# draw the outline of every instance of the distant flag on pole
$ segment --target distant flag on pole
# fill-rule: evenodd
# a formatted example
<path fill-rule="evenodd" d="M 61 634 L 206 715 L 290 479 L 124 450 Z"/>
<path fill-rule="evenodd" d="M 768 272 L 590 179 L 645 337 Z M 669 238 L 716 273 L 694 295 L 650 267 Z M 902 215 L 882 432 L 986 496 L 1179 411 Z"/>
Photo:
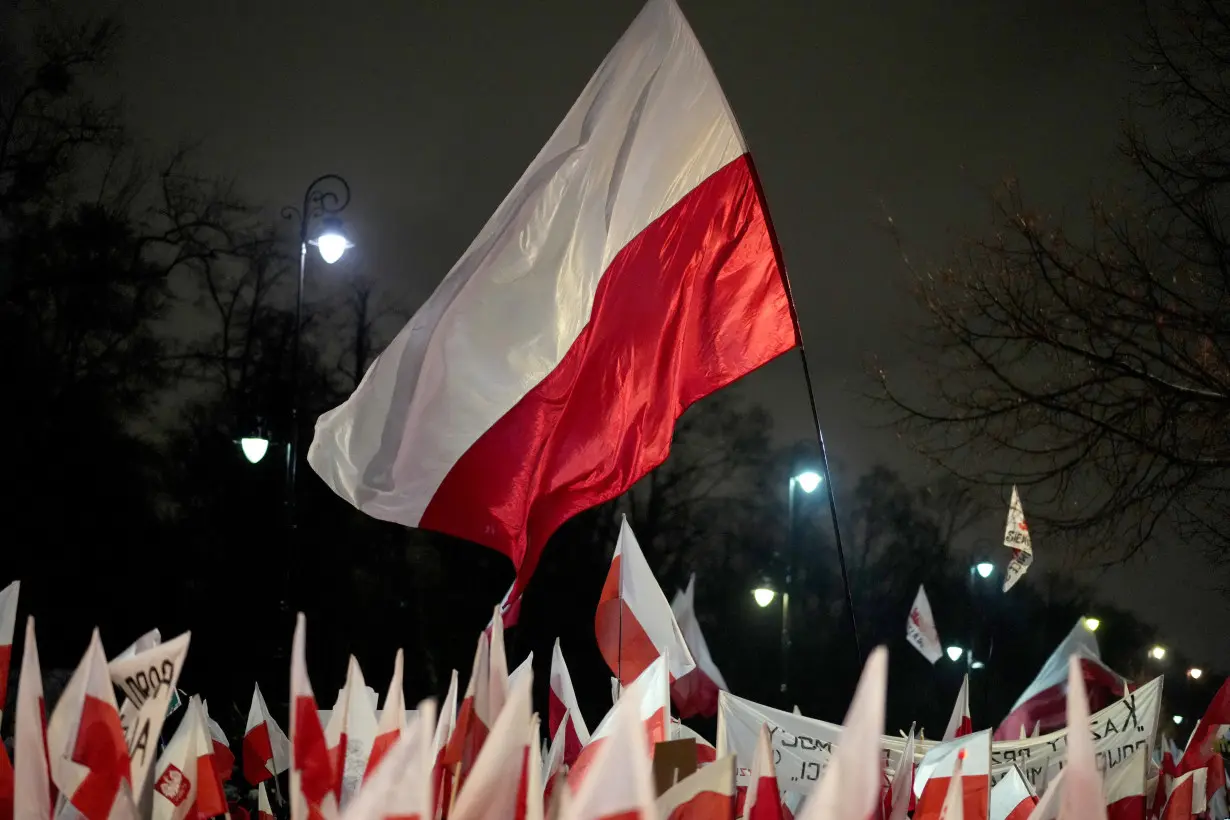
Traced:
<path fill-rule="evenodd" d="M 7 702 L 7 690 L 20 587 L 20 581 L 14 581 L 0 591 L 0 722 L 2 722 L 5 706 Z"/>
<path fill-rule="evenodd" d="M 1033 561 L 1033 554 L 1031 536 L 1024 515 L 1017 487 L 1013 486 L 1009 510 L 1005 528 L 1003 544 L 1013 550 L 1013 556 L 1006 569 L 1002 591 L 1007 592 L 1025 575 Z"/>
<path fill-rule="evenodd" d="M 920 585 L 906 623 L 906 640 L 933 665 L 944 654 L 929 602 L 924 587 Z"/>
<path fill-rule="evenodd" d="M 685 590 L 679 591 L 671 603 L 672 612 L 696 664 L 696 668 L 672 684 L 672 700 L 682 719 L 699 715 L 710 718 L 718 712 L 718 690 L 727 690 L 728 686 L 711 655 L 695 611 L 694 595 L 696 577 L 693 572 Z"/>
<path fill-rule="evenodd" d="M 46 730 L 46 711 L 33 616 L 27 619 L 22 661 L 18 686 L 15 724 L 14 757 L 15 782 L 13 814 L 14 820 L 51 820 L 56 791 L 50 780 Z"/>
<path fill-rule="evenodd" d="M 620 495 L 667 457 L 676 420 L 687 407 L 798 345 L 784 274 L 763 196 L 746 144 L 704 51 L 674 0 L 650 0 L 612 49 L 555 132 L 452 270 L 374 363 L 347 402 L 318 418 L 308 463 L 336 493 L 371 517 L 458 536 L 508 555 L 517 570 L 516 599 L 533 572 L 549 536 L 572 515 Z"/>
<path fill-rule="evenodd" d="M 549 680 L 548 703 L 548 730 L 554 741 L 563 726 L 562 744 L 562 762 L 570 767 L 574 763 L 581 750 L 590 741 L 590 734 L 578 704 L 568 668 L 563 657 L 558 638 L 554 646 Z M 547 772 L 548 780 L 551 772 Z"/>
<path fill-rule="evenodd" d="M 270 714 L 258 684 L 254 688 L 242 745 L 244 778 L 252 785 L 257 785 L 287 770 L 290 765 L 290 746 L 288 737 Z"/>
<path fill-rule="evenodd" d="M 972 733 L 972 722 L 969 707 L 969 675 L 965 674 L 949 721 L 942 740 L 946 742 Z"/>

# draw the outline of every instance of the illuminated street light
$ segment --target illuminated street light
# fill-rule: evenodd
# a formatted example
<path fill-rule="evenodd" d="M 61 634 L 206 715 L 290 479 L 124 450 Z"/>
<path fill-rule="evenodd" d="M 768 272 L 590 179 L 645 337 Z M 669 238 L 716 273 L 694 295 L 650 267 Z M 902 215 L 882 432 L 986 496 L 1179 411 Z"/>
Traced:
<path fill-rule="evenodd" d="M 803 492 L 810 494 L 816 490 L 823 480 L 822 476 L 817 472 L 808 470 L 801 473 L 794 477 L 794 480 Z"/>
<path fill-rule="evenodd" d="M 1172 719 L 1177 726 L 1183 722 L 1183 716 L 1175 714 Z"/>
<path fill-rule="evenodd" d="M 985 663 L 981 661 L 972 661 L 970 668 L 973 670 L 979 670 L 985 668 Z"/>
<path fill-rule="evenodd" d="M 975 565 L 974 568 L 978 575 L 984 579 L 989 578 L 994 571 L 995 567 L 991 562 L 983 561 Z"/>
<path fill-rule="evenodd" d="M 947 655 L 951 661 L 955 662 L 959 661 L 962 656 L 964 649 L 959 646 L 953 645 L 946 648 Z"/>
<path fill-rule="evenodd" d="M 1091 632 L 1096 632 L 1100 626 L 1100 619 L 1090 616 L 1083 619 L 1083 624 L 1086 629 Z"/>
<path fill-rule="evenodd" d="M 328 264 L 334 264 L 343 256 L 346 251 L 354 246 L 346 237 L 344 233 L 341 220 L 335 217 L 329 217 L 322 220 L 321 232 L 316 238 L 309 240 L 309 244 L 316 246 L 323 260 Z"/>
<path fill-rule="evenodd" d="M 1149 651 L 1149 657 L 1156 661 L 1162 661 L 1165 659 L 1167 652 L 1166 648 L 1160 645 L 1154 645 Z"/>
<path fill-rule="evenodd" d="M 244 456 L 250 464 L 255 464 L 261 461 L 268 451 L 269 441 L 267 438 L 256 436 L 241 438 L 239 443 Z"/>
<path fill-rule="evenodd" d="M 762 586 L 752 590 L 753 597 L 757 605 L 762 608 L 768 607 L 773 601 L 775 597 L 775 591 L 771 588 Z"/>
<path fill-rule="evenodd" d="M 1197 667 L 1193 667 L 1188 670 L 1187 674 L 1191 679 L 1197 680 L 1201 678 L 1203 674 L 1203 670 Z"/>

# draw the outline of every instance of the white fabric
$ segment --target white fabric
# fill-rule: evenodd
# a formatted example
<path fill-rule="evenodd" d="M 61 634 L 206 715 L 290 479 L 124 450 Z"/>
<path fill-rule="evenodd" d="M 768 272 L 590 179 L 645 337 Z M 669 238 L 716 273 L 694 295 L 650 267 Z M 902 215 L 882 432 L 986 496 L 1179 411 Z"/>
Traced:
<path fill-rule="evenodd" d="M 1050 655 L 1035 678 L 1014 704 L 1010 712 L 1018 708 L 1031 698 L 1052 687 L 1064 683 L 1067 679 L 1068 657 L 1072 655 L 1095 662 L 1100 666 L 1104 666 L 1101 662 L 1099 649 L 1095 635 L 1083 625 L 1083 621 L 1078 621 L 1071 631 Z"/>
<path fill-rule="evenodd" d="M 488 696 L 490 717 L 494 719 L 498 716 L 502 709 L 510 687 L 501 608 L 497 605 L 494 611 L 490 635 L 488 668 L 489 678 Z M 486 724 L 490 729 L 491 723 Z"/>
<path fill-rule="evenodd" d="M 183 820 L 194 806 L 199 786 L 198 762 L 202 757 L 207 759 L 213 752 L 212 738 L 207 726 L 206 714 L 200 699 L 195 695 L 190 698 L 184 715 L 176 731 L 159 758 L 155 770 L 157 774 L 152 806 L 152 820 Z"/>
<path fill-rule="evenodd" d="M 962 684 L 957 696 L 949 721 L 942 739 L 946 741 L 955 739 L 963 719 L 970 719 L 969 704 L 969 677 L 968 673 L 963 676 Z"/>
<path fill-rule="evenodd" d="M 404 661 L 403 652 L 400 648 L 395 655 L 394 668 L 389 687 L 386 693 L 384 704 L 379 716 L 376 729 L 376 737 L 395 732 L 399 732 L 406 726 L 407 720 L 404 697 L 403 684 L 403 669 Z"/>
<path fill-rule="evenodd" d="M 0 647 L 12 647 L 17 613 L 17 607 L 20 589 L 20 581 L 14 581 L 0 591 Z M 0 722 L 2 722 L 5 706 L 5 702 L 0 702 Z"/>
<path fill-rule="evenodd" d="M 899 760 L 890 786 L 891 802 L 890 811 L 888 820 L 906 820 L 913 790 L 915 737 L 912 726 L 904 750 Z"/>
<path fill-rule="evenodd" d="M 668 657 L 670 676 L 677 681 L 697 666 L 664 593 L 654 575 L 624 515 L 612 561 L 620 560 L 620 597 L 660 654 Z"/>
<path fill-rule="evenodd" d="M 907 642 L 923 655 L 933 665 L 943 654 L 943 650 L 929 602 L 924 588 L 921 584 L 907 619 L 906 630 Z"/>
<path fill-rule="evenodd" d="M 549 682 L 551 690 L 564 705 L 571 720 L 578 739 L 582 746 L 589 742 L 590 734 L 579 706 L 567 666 L 561 650 L 560 642 L 557 638 L 554 644 Z"/>
<path fill-rule="evenodd" d="M 800 820 L 865 820 L 876 813 L 880 804 L 883 767 L 880 741 L 884 728 L 888 665 L 888 656 L 885 647 L 877 647 L 870 655 L 865 665 L 843 725 L 842 742 L 836 749 L 824 775 L 815 791 L 803 806 Z"/>
<path fill-rule="evenodd" d="M 508 687 L 510 691 L 518 678 L 528 673 L 532 673 L 534 655 L 532 650 L 522 662 L 508 676 Z"/>
<path fill-rule="evenodd" d="M 642 674 L 627 687 L 592 735 L 591 742 L 608 736 L 615 728 L 615 718 L 626 702 L 634 704 L 641 721 L 647 722 L 660 717 L 664 731 L 666 729 L 670 711 L 669 688 L 669 677 L 666 670 L 666 660 L 660 656 L 646 668 Z"/>
<path fill-rule="evenodd" d="M 964 752 L 963 775 L 973 777 L 982 776 L 991 777 L 991 730 L 984 730 L 936 745 L 926 752 L 918 766 L 915 776 L 914 789 L 916 797 L 921 797 L 928 781 L 934 778 L 951 778 L 962 752 Z"/>
<path fill-rule="evenodd" d="M 1180 805 L 1176 806 L 1185 816 L 1189 814 L 1193 816 L 1203 814 L 1207 809 L 1207 768 L 1203 767 L 1188 772 L 1173 780 L 1167 787 L 1167 811 L 1171 801 L 1177 793 L 1181 799 L 1184 795 L 1179 789 L 1190 782 L 1191 786 L 1190 799 L 1190 807 Z M 1166 811 L 1162 811 L 1162 816 L 1166 816 Z"/>
<path fill-rule="evenodd" d="M 756 751 L 752 764 L 742 818 L 750 817 L 761 796 L 760 783 L 762 779 L 769 778 L 773 780 L 775 786 L 771 793 L 772 799 L 780 801 L 779 791 L 777 787 L 777 776 L 771 743 L 767 726 L 762 725 L 757 742 Z M 725 759 L 734 759 L 729 754 Z"/>
<path fill-rule="evenodd" d="M 356 658 L 352 655 L 349 659 L 346 681 L 325 727 L 326 743 L 330 749 L 338 747 L 344 737 L 342 785 L 339 801 L 341 809 L 345 809 L 360 787 L 378 728 L 378 720 L 375 713 L 376 692 L 366 685 L 361 669 Z"/>
<path fill-rule="evenodd" d="M 297 617 L 292 640 L 291 661 L 290 735 L 292 756 L 290 770 L 290 820 L 308 820 L 308 806 L 301 788 L 301 762 L 296 760 L 295 739 L 298 733 L 300 711 L 297 707 L 298 698 L 310 698 L 314 703 L 315 699 L 306 666 L 306 620 L 301 612 Z M 339 815 L 338 806 L 334 795 L 330 793 L 321 800 L 320 811 L 326 820 L 331 820 Z M 308 712 L 308 720 L 319 720 L 316 714 Z"/>
<path fill-rule="evenodd" d="M 434 760 L 437 753 L 446 746 L 456 725 L 458 698 L 458 672 L 454 669 L 451 674 L 450 685 L 445 698 L 441 705 L 438 720 L 433 737 L 432 755 Z"/>
<path fill-rule="evenodd" d="M 1025 801 L 1032 800 L 1034 796 L 1026 780 L 1018 767 L 1014 765 L 1009 767 L 1007 771 L 991 788 L 988 820 L 1006 820 L 1013 811 Z"/>
<path fill-rule="evenodd" d="M 687 646 L 698 668 L 722 691 L 729 688 L 712 658 L 695 612 L 694 599 L 695 573 L 691 573 L 686 589 L 678 592 L 671 603 L 671 610 Z"/>
<path fill-rule="evenodd" d="M 1068 761 L 1065 767 L 1066 779 L 1060 799 L 1059 820 L 1104 820 L 1107 816 L 1101 777 L 1097 769 L 1092 732 L 1088 729 L 1089 723 L 1088 701 L 1079 659 L 1070 655 L 1068 672 L 1067 723 L 1072 729 L 1068 734 Z"/>
<path fill-rule="evenodd" d="M 432 768 L 437 757 L 432 749 L 436 718 L 434 702 L 424 701 L 377 766 L 372 775 L 341 815 L 342 820 L 382 820 L 387 817 L 408 817 L 431 818 L 434 812 Z"/>
<path fill-rule="evenodd" d="M 44 740 L 44 707 L 41 671 L 33 617 L 29 617 L 27 621 L 20 674 L 17 692 L 14 747 L 14 820 L 51 820 L 50 779 L 47 763 L 47 751 Z"/>
<path fill-rule="evenodd" d="M 134 794 L 143 795 L 158 753 L 158 742 L 190 643 L 190 633 L 185 632 L 168 642 L 158 644 L 110 662 L 108 668 L 111 682 L 126 694 L 125 709 L 120 711 L 121 723 L 130 754 L 131 772 Z"/>
<path fill-rule="evenodd" d="M 646 227 L 709 176 L 746 152 L 744 142 L 706 57 L 674 0 L 650 0 L 603 62 L 561 124 L 443 282 L 375 362 L 347 402 L 319 418 L 308 458 L 310 465 L 338 494 L 371 516 L 415 527 L 447 473 L 475 441 L 558 365 L 589 320 L 597 287 L 613 258 Z"/>

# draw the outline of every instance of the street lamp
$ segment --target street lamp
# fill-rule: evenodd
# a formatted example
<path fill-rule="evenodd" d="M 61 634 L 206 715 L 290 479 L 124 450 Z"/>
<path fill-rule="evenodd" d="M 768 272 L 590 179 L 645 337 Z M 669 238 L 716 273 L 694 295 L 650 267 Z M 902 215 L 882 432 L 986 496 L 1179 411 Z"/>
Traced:
<path fill-rule="evenodd" d="M 261 461 L 267 452 L 269 444 L 269 440 L 262 436 L 251 436 L 241 438 L 239 443 L 243 454 L 249 463 L 256 464 Z"/>
<path fill-rule="evenodd" d="M 796 487 L 809 495 L 815 492 L 823 481 L 821 474 L 813 470 L 804 470 L 790 477 L 788 485 L 788 536 L 786 548 L 785 575 L 782 593 L 782 613 L 781 646 L 782 676 L 780 687 L 781 694 L 785 697 L 788 689 L 789 657 L 791 645 L 789 625 L 789 604 L 792 582 L 796 535 L 795 500 Z"/>
<path fill-rule="evenodd" d="M 753 590 L 752 594 L 756 604 L 761 608 L 766 608 L 772 603 L 776 595 L 775 590 L 767 586 L 762 586 Z"/>
<path fill-rule="evenodd" d="M 947 647 L 946 652 L 949 659 L 955 663 L 960 660 L 964 651 L 962 647 L 954 645 Z"/>
<path fill-rule="evenodd" d="M 1197 680 L 1201 678 L 1203 674 L 1203 670 L 1197 667 L 1193 667 L 1188 670 L 1187 675 L 1194 680 Z"/>
<path fill-rule="evenodd" d="M 1089 632 L 1096 632 L 1100 626 L 1100 618 L 1089 616 L 1083 619 L 1083 625 Z"/>
<path fill-rule="evenodd" d="M 338 215 L 348 206 L 351 196 L 350 186 L 340 175 L 328 174 L 316 178 L 308 186 L 304 194 L 301 209 L 290 205 L 281 210 L 282 218 L 298 222 L 299 256 L 295 312 L 292 340 L 290 437 L 287 449 L 287 502 L 290 526 L 295 527 L 296 486 L 299 437 L 298 409 L 299 357 L 305 272 L 309 244 L 317 247 L 323 261 L 330 265 L 337 262 L 352 245 L 344 235 L 342 222 Z"/>
<path fill-rule="evenodd" d="M 991 562 L 983 561 L 976 564 L 973 569 L 981 578 L 985 579 L 989 578 L 994 571 L 994 566 Z"/>
<path fill-rule="evenodd" d="M 1177 714 L 1172 717 L 1174 724 L 1178 725 L 1182 724 L 1183 720 L 1182 716 Z"/>
<path fill-rule="evenodd" d="M 1160 645 L 1154 645 L 1149 651 L 1149 655 L 1153 660 L 1161 662 L 1165 659 L 1167 652 L 1166 648 Z"/>

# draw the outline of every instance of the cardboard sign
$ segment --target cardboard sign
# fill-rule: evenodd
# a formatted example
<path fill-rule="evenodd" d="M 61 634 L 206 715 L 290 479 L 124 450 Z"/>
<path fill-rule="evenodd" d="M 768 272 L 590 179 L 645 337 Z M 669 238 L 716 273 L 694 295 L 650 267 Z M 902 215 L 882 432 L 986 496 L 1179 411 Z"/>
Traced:
<path fill-rule="evenodd" d="M 678 782 L 696 772 L 698 767 L 696 743 L 693 737 L 656 743 L 654 747 L 653 762 L 653 771 L 656 795 L 660 796 Z"/>

